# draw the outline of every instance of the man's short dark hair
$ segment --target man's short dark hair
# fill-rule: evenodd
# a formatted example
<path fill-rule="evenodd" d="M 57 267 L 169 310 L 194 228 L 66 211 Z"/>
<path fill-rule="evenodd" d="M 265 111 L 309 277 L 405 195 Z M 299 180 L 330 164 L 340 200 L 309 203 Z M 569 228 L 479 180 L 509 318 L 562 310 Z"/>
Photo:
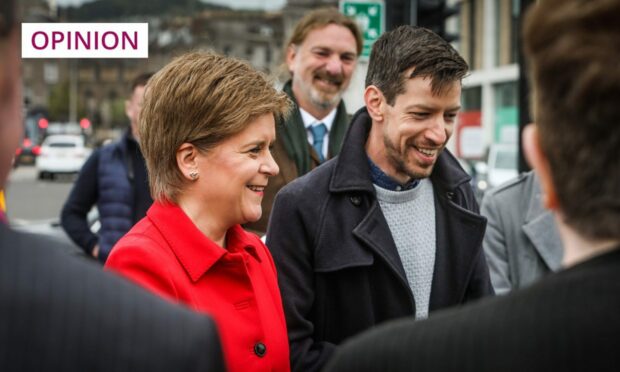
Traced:
<path fill-rule="evenodd" d="M 136 87 L 142 86 L 146 86 L 146 85 L 151 77 L 152 77 L 154 73 L 152 72 L 145 72 L 147 73 L 142 73 L 135 77 L 132 81 L 130 94 L 132 94 Z"/>
<path fill-rule="evenodd" d="M 530 70 L 534 92 L 534 117 L 539 130 L 541 148 L 549 163 L 551 174 L 563 217 L 568 225 L 585 237 L 596 240 L 620 239 L 620 70 L 617 65 L 620 60 L 620 0 L 545 0 L 530 8 L 524 23 L 524 47 Z"/>
<path fill-rule="evenodd" d="M 431 87 L 433 94 L 441 94 L 455 82 L 460 82 L 467 73 L 468 65 L 453 47 L 439 36 L 428 29 L 411 26 L 402 26 L 383 34 L 374 44 L 371 53 L 365 85 L 375 85 L 386 98 L 388 104 L 393 105 L 396 97 L 404 92 L 404 85 L 406 80 L 416 77 L 426 77 L 431 78 Z M 403 76 L 404 72 L 413 67 L 415 68 L 409 76 Z"/>

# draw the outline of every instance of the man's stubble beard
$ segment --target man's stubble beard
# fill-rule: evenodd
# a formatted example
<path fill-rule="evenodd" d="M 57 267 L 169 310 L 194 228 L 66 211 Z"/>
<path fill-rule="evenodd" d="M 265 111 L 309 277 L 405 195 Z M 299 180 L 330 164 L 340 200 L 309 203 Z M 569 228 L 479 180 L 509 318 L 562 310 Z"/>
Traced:
<path fill-rule="evenodd" d="M 322 110 L 329 110 L 337 106 L 342 98 L 343 90 L 341 90 L 333 95 L 331 98 L 327 97 L 321 92 L 317 89 L 311 86 L 309 94 L 311 103 L 316 107 Z"/>
<path fill-rule="evenodd" d="M 313 80 L 308 83 L 300 77 L 298 84 L 307 95 L 311 104 L 316 108 L 322 111 L 327 111 L 337 107 L 341 100 L 345 90 L 348 86 L 348 82 L 344 84 L 344 76 L 339 76 L 334 78 L 342 83 L 341 89 L 334 93 L 325 92 L 316 87 Z M 326 72 L 319 72 L 318 75 L 323 75 L 322 78 L 328 78 Z M 293 76 L 293 80 L 295 80 L 295 76 Z"/>
<path fill-rule="evenodd" d="M 407 149 L 405 150 L 405 154 L 401 154 L 397 149 L 386 133 L 384 133 L 383 140 L 386 152 L 387 160 L 398 173 L 405 174 L 412 179 L 419 179 L 428 178 L 432 172 L 436 163 L 436 161 L 428 170 L 428 172 L 422 173 L 413 171 L 408 169 L 405 159 L 407 158 Z M 438 152 L 437 159 L 445 147 L 445 143 Z M 416 151 L 412 149 L 411 151 Z"/>

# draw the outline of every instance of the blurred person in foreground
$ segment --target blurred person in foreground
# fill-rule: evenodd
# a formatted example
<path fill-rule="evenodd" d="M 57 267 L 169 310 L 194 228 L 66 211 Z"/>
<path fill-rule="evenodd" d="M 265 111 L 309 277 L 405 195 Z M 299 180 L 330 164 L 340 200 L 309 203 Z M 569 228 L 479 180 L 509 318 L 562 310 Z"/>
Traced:
<path fill-rule="evenodd" d="M 538 177 L 531 170 L 485 193 L 481 206 L 481 214 L 487 218 L 487 225 L 483 245 L 489 267 L 491 280 L 496 294 L 505 294 L 512 290 L 528 286 L 550 273 L 560 269 L 563 253 L 562 245 L 552 212 L 544 207 L 542 201 L 543 196 Z"/>
<path fill-rule="evenodd" d="M 466 173 L 445 146 L 453 131 L 461 97 L 461 80 L 469 70 L 467 64 L 451 45 L 429 30 L 410 26 L 403 26 L 384 34 L 373 44 L 364 94 L 365 107 L 354 115 L 339 156 L 284 187 L 276 198 L 267 235 L 267 244 L 276 262 L 287 320 L 293 369 L 299 371 L 319 370 L 342 340 L 388 320 L 405 316 L 422 320 L 435 310 L 465 303 L 493 293 L 481 244 L 486 220 L 478 214 L 478 207 Z"/>
<path fill-rule="evenodd" d="M 291 77 L 284 85 L 283 90 L 295 104 L 288 116 L 277 124 L 277 139 L 274 145 L 273 156 L 280 169 L 280 173 L 272 179 L 266 189 L 262 204 L 263 214 L 259 220 L 245 225 L 245 227 L 262 235 L 266 232 L 274 198 L 281 188 L 298 177 L 303 175 L 339 153 L 350 118 L 341 96 L 348 87 L 362 49 L 362 39 L 361 32 L 354 20 L 342 14 L 335 8 L 321 8 L 308 13 L 298 22 L 286 44 L 284 53 L 286 67 Z"/>
<path fill-rule="evenodd" d="M 277 92 L 264 76 L 243 62 L 210 53 L 191 53 L 180 57 L 166 66 L 152 78 L 147 87 L 140 125 L 140 142 L 147 164 L 152 195 L 155 201 L 145 217 L 117 243 L 106 264 L 106 268 L 116 271 L 163 297 L 186 304 L 195 310 L 211 314 L 219 327 L 228 368 L 232 371 L 289 371 L 289 352 L 285 322 L 275 268 L 269 251 L 257 236 L 242 229 L 240 224 L 260 219 L 262 197 L 270 178 L 278 173 L 278 167 L 271 155 L 270 148 L 275 140 L 275 118 L 284 115 L 290 106 L 285 94 Z"/>
<path fill-rule="evenodd" d="M 525 129 L 523 140 L 526 155 L 540 179 L 544 205 L 553 211 L 564 248 L 563 270 L 550 275 L 530 287 L 457 310 L 446 311 L 422 322 L 397 321 L 354 338 L 340 349 L 327 371 L 596 371 L 620 371 L 618 351 L 620 344 L 620 183 L 620 166 L 618 152 L 620 145 L 620 71 L 617 67 L 620 56 L 620 24 L 617 18 L 620 13 L 620 0 L 544 0 L 532 6 L 525 18 L 523 39 L 533 90 L 533 115 L 536 124 Z"/>
<path fill-rule="evenodd" d="M 130 125 L 119 140 L 96 150 L 84 164 L 61 212 L 61 224 L 68 236 L 88 254 L 104 263 L 115 243 L 137 222 L 145 216 L 146 212 L 153 202 L 149 190 L 145 161 L 137 141 L 139 137 L 138 124 L 145 86 L 153 73 L 143 73 L 134 78 L 131 85 L 130 98 L 124 102 Z M 96 235 L 91 231 L 88 219 L 88 213 L 95 204 L 99 213 L 100 229 Z"/>
<path fill-rule="evenodd" d="M 63 253 L 64 247 L 43 237 L 12 231 L 4 222 L 0 222 L 0 371 L 201 371 L 223 371 L 223 362 L 217 333 L 213 322 L 208 318 L 162 300 L 116 276 L 102 272 L 100 267 Z M 19 50 L 19 21 L 15 18 L 15 0 L 1 0 L 0 5 L 0 116 L 0 190 L 6 185 L 16 147 L 23 132 L 21 113 L 22 107 Z"/>

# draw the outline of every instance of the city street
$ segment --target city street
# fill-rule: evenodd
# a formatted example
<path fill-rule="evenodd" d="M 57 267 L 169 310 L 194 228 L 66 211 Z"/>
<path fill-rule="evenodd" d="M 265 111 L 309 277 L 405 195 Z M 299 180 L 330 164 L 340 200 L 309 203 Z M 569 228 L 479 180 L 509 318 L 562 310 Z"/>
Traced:
<path fill-rule="evenodd" d="M 37 180 L 37 172 L 35 166 L 20 166 L 10 174 L 6 192 L 7 210 L 10 223 L 14 228 L 26 232 L 43 235 L 47 238 L 63 243 L 62 247 L 70 254 L 82 256 L 83 252 L 72 242 L 59 225 L 60 212 L 76 177 L 71 175 L 64 175 L 53 180 L 47 180 L 43 181 Z"/>
<path fill-rule="evenodd" d="M 14 169 L 10 175 L 6 194 L 8 215 L 12 224 L 19 225 L 37 222 L 56 220 L 59 218 L 61 208 L 67 197 L 73 184 L 74 176 L 65 175 L 54 180 L 47 180 L 43 181 L 37 180 L 37 174 L 35 166 L 20 166 Z"/>

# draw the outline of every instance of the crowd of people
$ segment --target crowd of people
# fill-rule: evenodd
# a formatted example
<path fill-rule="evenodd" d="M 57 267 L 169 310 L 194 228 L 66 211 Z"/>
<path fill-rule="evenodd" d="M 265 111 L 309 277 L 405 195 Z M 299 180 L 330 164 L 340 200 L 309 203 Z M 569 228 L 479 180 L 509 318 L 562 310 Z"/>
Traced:
<path fill-rule="evenodd" d="M 620 146 L 620 74 L 613 66 L 620 58 L 619 0 L 545 0 L 531 7 L 523 23 L 523 46 L 531 74 L 533 123 L 523 131 L 523 149 L 533 170 L 487 194 L 479 209 L 467 175 L 447 148 L 461 105 L 461 86 L 469 66 L 450 44 L 428 29 L 404 25 L 385 33 L 373 44 L 363 93 L 364 107 L 349 118 L 343 99 L 363 46 L 357 24 L 331 7 L 312 11 L 298 22 L 283 52 L 290 77 L 280 92 L 266 75 L 244 62 L 210 52 L 192 52 L 177 57 L 158 72 L 140 75 L 133 83 L 125 109 L 131 124 L 121 139 L 94 152 L 82 170 L 62 211 L 62 224 L 70 237 L 100 264 L 70 257 L 46 238 L 12 231 L 1 211 L 0 215 L 0 371 L 121 371 L 483 371 L 619 371 L 620 311 L 620 172 L 617 153 Z M 21 94 L 18 18 L 14 0 L 0 4 L 0 191 L 6 185 L 21 130 Z M 102 228 L 98 234 L 90 232 L 85 216 L 94 204 L 99 208 Z"/>

